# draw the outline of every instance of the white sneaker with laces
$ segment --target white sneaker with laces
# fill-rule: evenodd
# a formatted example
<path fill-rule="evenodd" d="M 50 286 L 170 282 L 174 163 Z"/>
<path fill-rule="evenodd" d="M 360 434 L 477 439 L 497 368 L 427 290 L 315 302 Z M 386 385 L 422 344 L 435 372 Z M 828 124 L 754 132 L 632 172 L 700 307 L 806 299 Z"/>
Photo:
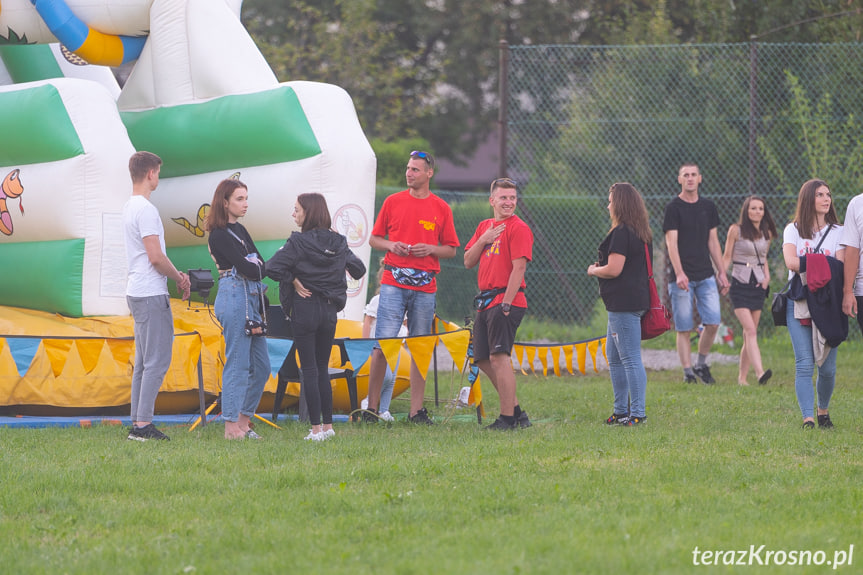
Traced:
<path fill-rule="evenodd" d="M 386 412 L 379 413 L 378 415 L 380 419 L 389 422 L 393 422 L 395 418 L 391 415 L 389 411 L 384 411 Z"/>
<path fill-rule="evenodd" d="M 334 429 L 330 429 L 321 432 L 324 436 L 325 440 L 335 436 L 335 432 Z"/>
<path fill-rule="evenodd" d="M 308 435 L 303 439 L 309 441 L 323 441 L 327 438 L 324 433 L 325 432 L 315 433 L 310 430 Z"/>

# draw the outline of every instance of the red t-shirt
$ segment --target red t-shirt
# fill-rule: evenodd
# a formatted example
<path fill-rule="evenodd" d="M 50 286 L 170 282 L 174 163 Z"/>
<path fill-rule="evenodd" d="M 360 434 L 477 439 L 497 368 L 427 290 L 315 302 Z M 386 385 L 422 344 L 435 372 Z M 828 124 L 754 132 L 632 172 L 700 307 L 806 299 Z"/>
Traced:
<path fill-rule="evenodd" d="M 498 223 L 493 219 L 484 220 L 479 224 L 475 233 L 464 249 L 469 250 L 484 232 L 493 226 L 506 224 L 504 232 L 490 245 L 486 248 L 479 261 L 478 280 L 478 286 L 481 291 L 506 287 L 513 269 L 513 260 L 523 257 L 531 262 L 532 256 L 533 234 L 529 227 L 518 216 L 514 215 Z M 511 304 L 517 307 L 527 307 L 525 294 L 519 291 Z M 489 307 L 502 303 L 505 294 L 499 294 L 492 301 Z M 521 287 L 525 288 L 525 283 L 522 279 Z"/>
<path fill-rule="evenodd" d="M 394 194 L 386 198 L 372 230 L 372 235 L 383 237 L 411 245 L 421 243 L 433 245 L 460 246 L 454 226 L 452 211 L 447 203 L 433 193 L 422 199 L 411 196 L 409 189 Z M 388 251 L 383 262 L 389 266 L 410 268 L 437 273 L 440 269 L 439 259 L 434 256 L 417 257 L 412 255 L 400 256 Z M 429 293 L 436 292 L 436 279 L 425 286 L 418 287 L 402 285 L 394 280 L 390 271 L 385 270 L 381 283 Z"/>

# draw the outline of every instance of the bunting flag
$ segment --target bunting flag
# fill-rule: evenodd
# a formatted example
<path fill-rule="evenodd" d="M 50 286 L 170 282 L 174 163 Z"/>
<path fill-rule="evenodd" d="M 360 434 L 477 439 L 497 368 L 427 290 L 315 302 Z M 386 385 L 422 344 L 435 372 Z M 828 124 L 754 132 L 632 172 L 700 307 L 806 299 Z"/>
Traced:
<path fill-rule="evenodd" d="M 66 339 L 46 339 L 42 342 L 51 367 L 54 377 L 58 377 L 62 372 L 65 366 L 67 356 L 73 344 L 74 340 Z"/>
<path fill-rule="evenodd" d="M 526 346 L 525 348 L 527 355 L 527 363 L 531 372 L 534 372 L 535 361 L 536 351 L 536 347 L 532 346 Z"/>
<path fill-rule="evenodd" d="M 26 337 L 6 337 L 7 344 L 16 365 L 19 376 L 23 377 L 28 370 L 39 348 L 42 341 L 40 338 Z"/>
<path fill-rule="evenodd" d="M 548 355 L 548 348 L 542 348 L 542 351 L 538 354 L 538 358 L 542 367 L 543 376 L 547 376 L 548 372 L 548 367 L 547 363 Z"/>
<path fill-rule="evenodd" d="M 396 371 L 399 356 L 402 345 L 402 339 L 398 338 L 385 338 L 383 339 L 377 340 L 391 370 Z"/>
<path fill-rule="evenodd" d="M 468 348 L 471 343 L 471 335 L 469 330 L 465 329 L 440 334 L 439 338 L 450 354 L 454 361 L 455 366 L 461 371 L 464 366 L 471 367 L 464 362 L 468 355 Z"/>
<path fill-rule="evenodd" d="M 586 374 L 586 354 L 587 346 L 584 342 L 580 344 L 576 344 L 575 348 L 577 356 L 578 368 L 581 374 Z"/>
<path fill-rule="evenodd" d="M 367 362 L 377 341 L 370 339 L 346 339 L 344 342 L 349 361 L 353 367 L 354 372 L 358 372 Z"/>
<path fill-rule="evenodd" d="M 406 338 L 405 342 L 413 360 L 422 376 L 426 377 L 438 339 L 436 335 L 428 335 L 430 336 L 412 337 Z"/>
<path fill-rule="evenodd" d="M 293 341 L 289 339 L 282 339 L 266 338 L 270 361 L 271 375 L 274 377 L 278 377 L 278 373 L 293 344 Z"/>
<path fill-rule="evenodd" d="M 91 373 L 96 367 L 99 361 L 100 356 L 105 343 L 105 339 L 79 339 L 74 342 L 76 347 L 86 374 Z"/>
<path fill-rule="evenodd" d="M 574 375 L 572 360 L 573 356 L 574 346 L 569 345 L 565 345 L 563 348 L 565 365 L 569 374 Z"/>
<path fill-rule="evenodd" d="M 559 377 L 561 375 L 560 364 L 560 357 L 561 347 L 551 347 L 549 350 L 552 356 L 554 374 Z"/>
<path fill-rule="evenodd" d="M 596 357 L 596 353 L 598 349 L 599 340 L 593 340 L 587 343 L 587 348 L 589 352 L 593 362 L 593 366 L 594 372 L 598 373 Z"/>

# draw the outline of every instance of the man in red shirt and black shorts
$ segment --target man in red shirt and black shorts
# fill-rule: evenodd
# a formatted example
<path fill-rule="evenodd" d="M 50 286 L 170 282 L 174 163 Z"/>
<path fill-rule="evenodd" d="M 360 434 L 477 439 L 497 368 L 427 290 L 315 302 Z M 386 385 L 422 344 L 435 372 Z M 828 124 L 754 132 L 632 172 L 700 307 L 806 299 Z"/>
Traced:
<path fill-rule="evenodd" d="M 533 234 L 528 226 L 514 213 L 517 205 L 517 183 L 509 178 L 498 178 L 491 183 L 489 202 L 493 209 L 494 218 L 481 221 L 465 249 L 464 264 L 469 269 L 479 264 L 478 277 L 479 294 L 476 299 L 478 312 L 474 323 L 473 338 L 474 362 L 488 376 L 498 393 L 500 400 L 500 416 L 488 429 L 509 430 L 532 425 L 526 413 L 522 411 L 517 399 L 515 375 L 511 363 L 511 353 L 517 329 L 526 311 L 525 283 L 524 279 L 527 262 L 532 259 Z"/>
<path fill-rule="evenodd" d="M 409 336 L 430 335 L 435 313 L 436 275 L 440 270 L 439 258 L 453 258 L 460 244 L 454 227 L 452 211 L 446 202 L 430 192 L 429 182 L 434 173 L 434 158 L 426 152 L 414 151 L 410 155 L 406 170 L 407 189 L 389 196 L 384 202 L 371 233 L 370 246 L 387 252 L 384 261 L 385 272 L 382 277 L 375 337 L 384 338 L 397 337 L 407 311 Z M 380 400 L 380 392 L 386 368 L 386 358 L 377 346 L 372 353 L 369 371 L 368 411 L 363 414 L 363 421 L 377 421 L 375 414 Z M 425 386 L 425 377 L 412 360 L 410 374 L 411 403 L 409 418 L 410 422 L 431 425 L 432 421 L 423 405 Z"/>

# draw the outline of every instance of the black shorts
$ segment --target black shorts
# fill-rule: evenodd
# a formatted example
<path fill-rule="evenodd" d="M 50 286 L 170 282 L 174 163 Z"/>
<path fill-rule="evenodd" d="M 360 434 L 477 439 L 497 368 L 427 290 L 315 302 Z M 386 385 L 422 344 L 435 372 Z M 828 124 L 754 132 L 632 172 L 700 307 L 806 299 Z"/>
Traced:
<path fill-rule="evenodd" d="M 744 283 L 733 277 L 729 293 L 732 303 L 734 309 L 744 308 L 754 311 L 762 310 L 768 291 L 762 288 L 757 282 L 753 276 L 751 276 L 750 283 Z"/>
<path fill-rule="evenodd" d="M 477 313 L 473 331 L 473 342 L 474 362 L 489 359 L 491 353 L 503 353 L 510 354 L 515 340 L 516 332 L 526 312 L 526 308 L 511 307 L 509 315 L 504 315 L 499 304 Z"/>

